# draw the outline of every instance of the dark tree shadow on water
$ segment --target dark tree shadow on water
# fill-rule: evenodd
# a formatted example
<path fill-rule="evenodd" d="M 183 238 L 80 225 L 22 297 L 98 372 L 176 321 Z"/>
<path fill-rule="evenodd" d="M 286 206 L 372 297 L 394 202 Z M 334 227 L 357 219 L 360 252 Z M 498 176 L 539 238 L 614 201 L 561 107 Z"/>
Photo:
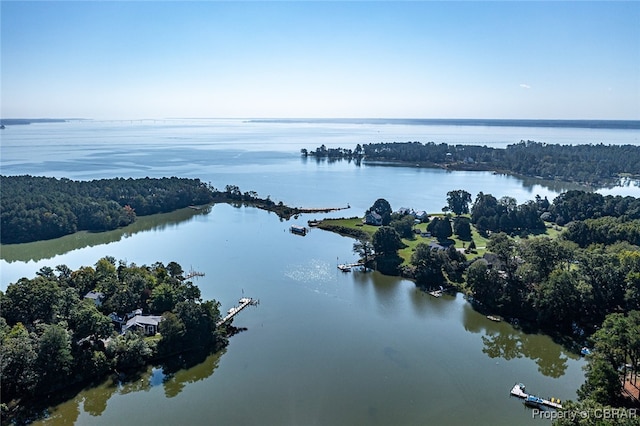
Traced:
<path fill-rule="evenodd" d="M 213 354 L 205 350 L 199 351 L 191 351 L 164 359 L 159 365 L 147 367 L 145 370 L 124 372 L 114 374 L 99 382 L 69 387 L 63 391 L 22 402 L 20 406 L 11 408 L 11 413 L 3 412 L 2 425 L 27 425 L 39 420 L 45 419 L 49 422 L 62 425 L 72 425 L 77 422 L 82 410 L 93 417 L 100 417 L 106 409 L 109 400 L 115 395 L 124 395 L 148 390 L 155 386 L 162 385 L 167 398 L 175 397 L 189 384 L 208 379 L 213 374 L 226 350 L 222 349 Z M 246 330 L 238 328 L 233 330 L 234 334 Z"/>
<path fill-rule="evenodd" d="M 514 333 L 502 332 L 496 334 L 488 333 L 481 337 L 484 345 L 483 352 L 491 358 L 502 358 L 506 360 L 525 357 L 535 361 L 538 367 L 538 371 L 542 374 L 549 377 L 558 378 L 564 375 L 568 366 L 568 357 L 562 354 L 561 348 L 557 345 L 552 343 L 548 337 L 539 335 L 531 335 L 520 333 Z M 543 339 L 549 339 L 546 343 L 542 341 Z"/>

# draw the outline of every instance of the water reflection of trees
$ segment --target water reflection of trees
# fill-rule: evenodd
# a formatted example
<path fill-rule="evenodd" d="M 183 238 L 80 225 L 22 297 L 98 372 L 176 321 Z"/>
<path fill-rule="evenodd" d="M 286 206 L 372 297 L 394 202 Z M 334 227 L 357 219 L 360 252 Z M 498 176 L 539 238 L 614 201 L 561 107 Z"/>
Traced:
<path fill-rule="evenodd" d="M 110 378 L 98 386 L 87 388 L 78 393 L 75 397 L 63 403 L 64 396 L 60 395 L 60 401 L 48 401 L 53 405 L 61 404 L 54 408 L 45 410 L 48 414 L 47 421 L 59 424 L 73 424 L 79 420 L 81 405 L 83 411 L 93 417 L 100 417 L 106 409 L 108 401 L 115 395 L 125 395 L 149 390 L 153 387 L 161 384 L 164 388 L 165 396 L 169 398 L 177 396 L 189 384 L 208 379 L 214 373 L 225 350 L 222 350 L 215 354 L 207 356 L 206 353 L 189 353 L 166 360 L 158 367 L 154 367 L 142 372 Z M 36 414 L 32 413 L 30 417 L 40 417 Z"/>
<path fill-rule="evenodd" d="M 557 378 L 565 374 L 568 367 L 568 357 L 563 351 L 561 346 L 555 343 L 548 336 L 537 334 L 528 334 L 515 329 L 511 324 L 505 322 L 497 323 L 488 319 L 467 305 L 464 309 L 463 319 L 465 329 L 473 333 L 483 333 L 482 339 L 484 346 L 482 351 L 491 358 L 499 358 L 510 360 L 524 357 L 532 360 L 537 364 L 539 372 L 546 376 Z"/>
<path fill-rule="evenodd" d="M 398 312 L 402 307 L 401 298 L 397 297 L 402 287 L 402 279 L 397 277 L 384 275 L 376 271 L 362 272 L 358 271 L 354 271 L 353 276 L 353 282 L 359 285 L 356 288 L 362 291 L 363 295 L 372 290 L 376 300 L 375 306 L 382 314 L 387 315 Z"/>
<path fill-rule="evenodd" d="M 225 351 L 221 351 L 204 359 L 200 359 L 204 354 L 193 353 L 183 357 L 175 358 L 169 362 L 163 365 L 163 384 L 166 397 L 170 398 L 176 396 L 183 390 L 186 385 L 206 379 L 212 375 L 219 364 L 219 360 Z"/>
<path fill-rule="evenodd" d="M 525 334 L 520 332 L 516 333 L 501 332 L 496 334 L 488 333 L 481 337 L 484 344 L 483 353 L 487 354 L 490 358 L 502 358 L 506 360 L 525 357 L 535 361 L 538 367 L 538 371 L 543 375 L 555 378 L 561 377 L 566 372 L 568 358 L 562 354 L 560 346 L 550 341 L 546 342 L 540 341 L 544 339 L 549 340 L 545 336 L 531 335 Z"/>
<path fill-rule="evenodd" d="M 116 242 L 140 232 L 155 230 L 161 231 L 173 226 L 186 222 L 198 215 L 205 215 L 211 212 L 211 206 L 200 210 L 188 209 L 182 209 L 174 212 L 140 217 L 133 224 L 112 231 L 98 232 L 80 232 L 50 240 L 20 244 L 2 245 L 1 258 L 9 263 L 18 262 L 40 261 L 44 259 L 48 259 L 74 250 Z"/>

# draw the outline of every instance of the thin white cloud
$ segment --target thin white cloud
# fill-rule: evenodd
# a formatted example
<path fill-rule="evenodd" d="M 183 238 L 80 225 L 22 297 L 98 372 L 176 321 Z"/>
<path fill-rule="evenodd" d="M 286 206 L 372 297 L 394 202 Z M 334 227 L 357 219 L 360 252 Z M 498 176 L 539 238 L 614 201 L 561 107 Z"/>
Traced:
<path fill-rule="evenodd" d="M 521 83 L 523 84 L 518 85 L 522 88 L 527 89 L 531 89 L 531 86 L 527 84 Z"/>

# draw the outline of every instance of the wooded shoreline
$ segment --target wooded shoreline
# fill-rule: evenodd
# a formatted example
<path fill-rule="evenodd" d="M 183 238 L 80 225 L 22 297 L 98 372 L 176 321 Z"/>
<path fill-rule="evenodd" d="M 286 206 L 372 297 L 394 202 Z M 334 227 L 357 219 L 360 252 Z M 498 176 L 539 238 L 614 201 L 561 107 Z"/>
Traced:
<path fill-rule="evenodd" d="M 459 145 L 412 142 L 405 142 L 358 144 L 355 149 L 341 148 L 328 148 L 323 145 L 313 150 L 301 149 L 302 156 L 333 161 L 344 159 L 360 164 L 402 165 L 412 167 L 439 168 L 454 171 L 493 171 L 497 173 L 578 184 L 593 189 L 616 184 L 624 177 L 640 181 L 640 146 L 632 145 L 610 145 L 598 144 L 568 145 L 550 144 L 527 140 L 501 148 L 473 145 Z"/>
<path fill-rule="evenodd" d="M 275 202 L 268 197 L 262 198 L 254 191 L 242 192 L 237 186 L 228 185 L 221 191 L 196 179 L 185 179 L 176 177 L 157 179 L 126 179 L 120 178 L 85 181 L 27 176 L 0 176 L 0 185 L 3 189 L 0 195 L 3 212 L 0 225 L 0 243 L 5 244 L 25 243 L 52 239 L 82 231 L 98 232 L 118 229 L 134 222 L 137 217 L 170 212 L 185 208 L 223 203 L 247 205 L 275 213 L 284 220 L 306 213 L 324 213 L 345 209 L 350 207 L 309 208 L 288 206 L 281 202 Z"/>
<path fill-rule="evenodd" d="M 353 251 L 360 255 L 359 263 L 388 275 L 401 276 L 412 280 L 423 290 L 450 288 L 463 293 L 477 311 L 490 316 L 497 314 L 528 333 L 543 332 L 578 355 L 585 346 L 594 349 L 587 351 L 586 381 L 578 390 L 579 402 L 569 402 L 567 410 L 613 407 L 639 407 L 637 380 L 640 370 L 640 200 L 632 197 L 615 197 L 580 191 L 569 191 L 560 195 L 551 203 L 538 197 L 519 206 L 511 203 L 508 196 L 497 200 L 489 194 L 479 193 L 470 210 L 471 197 L 465 190 L 448 192 L 448 205 L 443 208 L 444 214 L 419 215 L 405 208 L 393 213 L 387 200 L 378 199 L 363 217 L 324 220 L 318 224 L 318 228 L 354 238 Z"/>

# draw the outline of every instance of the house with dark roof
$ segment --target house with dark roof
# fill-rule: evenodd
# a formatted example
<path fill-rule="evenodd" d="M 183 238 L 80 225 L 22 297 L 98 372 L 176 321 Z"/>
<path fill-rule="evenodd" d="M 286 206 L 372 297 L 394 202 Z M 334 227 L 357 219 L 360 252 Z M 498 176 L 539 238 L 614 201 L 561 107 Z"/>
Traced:
<path fill-rule="evenodd" d="M 448 247 L 439 243 L 435 241 L 433 241 L 429 243 L 428 247 L 432 250 L 434 249 L 439 250 L 446 250 Z"/>

